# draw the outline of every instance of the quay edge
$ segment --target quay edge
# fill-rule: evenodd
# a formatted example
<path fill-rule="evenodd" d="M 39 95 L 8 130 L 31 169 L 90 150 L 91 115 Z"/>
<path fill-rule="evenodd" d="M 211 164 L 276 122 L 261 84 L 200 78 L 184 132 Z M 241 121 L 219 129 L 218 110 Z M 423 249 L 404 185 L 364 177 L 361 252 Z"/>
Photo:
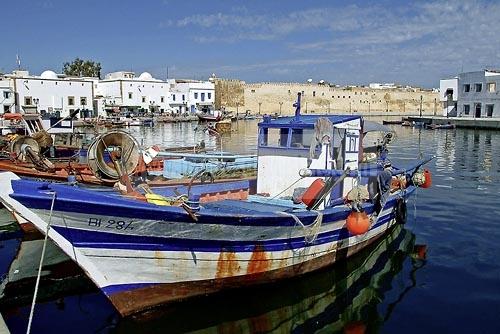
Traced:
<path fill-rule="evenodd" d="M 453 124 L 458 128 L 488 129 L 491 130 L 500 130 L 500 118 L 475 118 L 453 117 L 426 116 L 410 116 L 405 119 L 411 121 L 418 122 L 422 122 L 426 124 L 433 124 L 437 125 L 448 124 L 448 123 Z"/>

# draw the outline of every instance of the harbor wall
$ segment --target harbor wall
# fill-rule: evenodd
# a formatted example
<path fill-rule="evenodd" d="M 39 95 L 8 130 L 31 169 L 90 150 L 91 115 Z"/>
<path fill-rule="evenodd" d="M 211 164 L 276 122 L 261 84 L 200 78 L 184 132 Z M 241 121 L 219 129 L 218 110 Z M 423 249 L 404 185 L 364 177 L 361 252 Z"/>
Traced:
<path fill-rule="evenodd" d="M 334 87 L 326 84 L 292 83 L 248 83 L 238 80 L 217 79 L 215 83 L 216 97 L 216 108 L 224 108 L 229 111 L 243 113 L 247 111 L 252 114 L 273 114 L 292 115 L 294 111 L 293 104 L 296 100 L 298 91 L 302 93 L 302 113 L 350 113 L 357 112 L 365 114 L 401 114 L 414 115 L 420 113 L 420 106 L 422 98 L 422 114 L 435 115 L 441 112 L 438 92 L 416 88 L 403 88 L 381 89 L 354 86 Z"/>

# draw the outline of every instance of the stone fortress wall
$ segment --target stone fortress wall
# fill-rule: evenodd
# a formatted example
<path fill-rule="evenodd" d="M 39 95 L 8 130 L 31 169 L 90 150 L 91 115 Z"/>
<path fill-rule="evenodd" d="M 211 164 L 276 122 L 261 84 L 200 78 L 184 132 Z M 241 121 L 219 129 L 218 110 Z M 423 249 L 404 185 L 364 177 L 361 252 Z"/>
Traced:
<path fill-rule="evenodd" d="M 247 111 L 252 114 L 272 114 L 293 115 L 294 111 L 293 104 L 297 97 L 298 92 L 302 92 L 302 113 L 351 113 L 358 112 L 364 114 L 397 114 L 418 115 L 420 111 L 420 104 L 422 98 L 422 114 L 431 115 L 440 113 L 439 96 L 437 92 L 412 87 L 406 88 L 374 89 L 376 88 L 352 86 L 337 87 L 326 84 L 304 83 L 252 83 L 248 84 L 239 80 L 215 79 L 215 105 L 217 109 L 223 108 L 229 111 L 243 113 Z"/>

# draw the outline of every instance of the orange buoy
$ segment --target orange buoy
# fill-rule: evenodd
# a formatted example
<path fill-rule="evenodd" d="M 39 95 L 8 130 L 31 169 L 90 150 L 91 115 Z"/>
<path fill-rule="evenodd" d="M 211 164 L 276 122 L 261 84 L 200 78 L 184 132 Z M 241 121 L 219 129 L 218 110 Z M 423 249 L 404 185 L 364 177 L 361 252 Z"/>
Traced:
<path fill-rule="evenodd" d="M 368 216 L 364 211 L 359 212 L 354 210 L 348 215 L 347 219 L 347 223 L 346 226 L 349 232 L 353 235 L 360 235 L 365 233 L 369 230 L 370 226 L 370 220 Z"/>
<path fill-rule="evenodd" d="M 301 201 L 308 207 L 306 208 L 311 208 L 319 198 L 319 197 L 325 186 L 325 181 L 322 179 L 316 179 L 303 194 L 302 197 Z"/>
<path fill-rule="evenodd" d="M 347 334 L 364 334 L 366 331 L 366 326 L 363 322 L 359 321 L 353 321 L 355 322 L 348 323 L 344 328 L 344 333 Z"/>
<path fill-rule="evenodd" d="M 424 169 L 424 173 L 425 181 L 421 186 L 423 188 L 427 188 L 431 187 L 432 183 L 432 177 L 431 173 L 428 169 Z"/>

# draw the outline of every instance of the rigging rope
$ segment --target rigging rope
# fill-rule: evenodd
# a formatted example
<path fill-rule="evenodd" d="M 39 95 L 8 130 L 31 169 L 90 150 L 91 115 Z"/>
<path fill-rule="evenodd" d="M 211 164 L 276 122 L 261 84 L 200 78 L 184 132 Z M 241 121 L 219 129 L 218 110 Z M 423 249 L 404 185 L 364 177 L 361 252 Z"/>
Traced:
<path fill-rule="evenodd" d="M 40 261 L 38 271 L 33 298 L 31 306 L 29 318 L 28 325 L 26 333 L 29 334 L 31 330 L 31 326 L 34 313 L 34 309 L 39 286 L 42 269 L 45 253 L 47 241 L 52 219 L 52 215 L 56 196 L 56 192 L 52 192 L 52 200 L 50 209 L 49 218 L 46 229 Z"/>
<path fill-rule="evenodd" d="M 303 228 L 304 232 L 304 238 L 307 244 L 311 244 L 315 242 L 319 233 L 320 228 L 322 224 L 323 217 L 323 213 L 319 211 L 311 210 L 317 214 L 317 215 L 313 223 L 308 226 L 304 225 L 300 219 L 295 215 L 291 213 L 282 211 L 281 212 L 277 212 L 279 215 L 286 216 L 293 218 L 295 222 Z"/>

